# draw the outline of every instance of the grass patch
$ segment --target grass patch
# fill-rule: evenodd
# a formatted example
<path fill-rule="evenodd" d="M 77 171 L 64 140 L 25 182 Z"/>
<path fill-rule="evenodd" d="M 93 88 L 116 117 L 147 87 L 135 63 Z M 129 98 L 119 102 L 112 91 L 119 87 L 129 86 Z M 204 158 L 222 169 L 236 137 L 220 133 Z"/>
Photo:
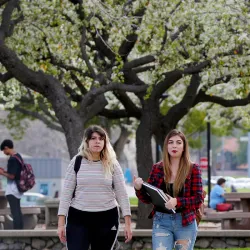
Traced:
<path fill-rule="evenodd" d="M 130 205 L 138 205 L 138 198 L 136 197 L 131 197 L 129 198 L 130 202 Z"/>

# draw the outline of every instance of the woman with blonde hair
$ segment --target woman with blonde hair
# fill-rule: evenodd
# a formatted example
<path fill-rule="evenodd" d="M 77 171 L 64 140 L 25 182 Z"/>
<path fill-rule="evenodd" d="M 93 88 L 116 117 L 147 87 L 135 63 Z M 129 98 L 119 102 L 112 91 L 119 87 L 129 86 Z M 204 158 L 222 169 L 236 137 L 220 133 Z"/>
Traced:
<path fill-rule="evenodd" d="M 149 216 L 149 218 L 153 218 L 153 228 L 152 232 L 153 250 L 160 249 L 172 249 L 172 248 L 189 250 L 193 249 L 195 243 L 197 232 L 196 211 L 201 205 L 203 200 L 202 193 L 202 184 L 201 171 L 198 165 L 191 162 L 189 152 L 188 143 L 184 134 L 174 128 L 167 136 L 164 142 L 163 155 L 163 160 L 153 165 L 148 181 L 152 185 L 163 190 L 170 199 L 165 204 L 166 209 L 164 209 L 154 206 L 153 210 Z M 134 178 L 134 184 L 137 197 L 144 203 L 151 203 L 151 199 L 142 186 L 143 180 L 140 178 Z M 176 210 L 173 213 L 172 209 Z"/>
<path fill-rule="evenodd" d="M 129 199 L 126 190 L 123 172 L 116 158 L 116 155 L 112 147 L 108 136 L 104 129 L 96 125 L 88 127 L 85 131 L 84 137 L 77 156 L 73 157 L 67 169 L 62 195 L 60 201 L 58 215 L 58 235 L 61 241 L 67 243 L 68 250 L 88 250 L 90 245 L 92 250 L 110 250 L 114 249 L 115 243 L 119 230 L 119 209 L 116 202 L 120 205 L 125 221 L 125 226 L 124 230 L 126 243 L 132 239 L 131 224 L 131 215 Z M 79 170 L 76 171 L 77 162 L 79 162 Z"/>

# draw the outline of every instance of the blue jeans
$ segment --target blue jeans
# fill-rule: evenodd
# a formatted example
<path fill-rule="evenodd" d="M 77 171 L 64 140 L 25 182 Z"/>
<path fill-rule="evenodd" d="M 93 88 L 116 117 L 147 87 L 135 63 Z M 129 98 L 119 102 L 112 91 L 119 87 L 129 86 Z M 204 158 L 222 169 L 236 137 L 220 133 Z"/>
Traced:
<path fill-rule="evenodd" d="M 153 219 L 153 227 L 152 236 L 153 246 L 153 250 L 165 250 L 174 248 L 180 250 L 192 250 L 194 246 L 198 230 L 196 220 L 190 225 L 186 226 L 182 226 L 182 218 L 181 213 L 172 214 L 168 214 L 159 212 L 156 212 Z"/>

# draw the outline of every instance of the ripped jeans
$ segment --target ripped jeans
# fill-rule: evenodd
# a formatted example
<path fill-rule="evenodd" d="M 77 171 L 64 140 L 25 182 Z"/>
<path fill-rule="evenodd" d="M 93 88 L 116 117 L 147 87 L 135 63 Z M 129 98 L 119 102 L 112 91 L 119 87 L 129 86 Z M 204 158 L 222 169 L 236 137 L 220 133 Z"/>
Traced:
<path fill-rule="evenodd" d="M 153 250 L 172 250 L 173 248 L 179 250 L 193 250 L 198 230 L 196 220 L 190 225 L 186 226 L 182 226 L 182 218 L 181 213 L 172 214 L 168 214 L 159 212 L 156 212 L 153 219 L 153 229 L 152 234 Z"/>

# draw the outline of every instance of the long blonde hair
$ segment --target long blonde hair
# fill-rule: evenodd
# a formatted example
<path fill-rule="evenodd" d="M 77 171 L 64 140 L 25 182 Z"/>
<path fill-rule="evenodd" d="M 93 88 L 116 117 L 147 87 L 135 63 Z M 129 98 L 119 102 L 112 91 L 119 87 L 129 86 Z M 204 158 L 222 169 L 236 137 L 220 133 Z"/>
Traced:
<path fill-rule="evenodd" d="M 164 142 L 163 153 L 163 161 L 164 175 L 164 179 L 166 183 L 167 190 L 169 190 L 169 184 L 172 173 L 170 166 L 171 164 L 170 160 L 170 156 L 168 152 L 168 143 L 170 139 L 174 136 L 179 136 L 183 142 L 184 146 L 178 169 L 177 173 L 176 178 L 173 185 L 173 191 L 174 197 L 178 197 L 177 196 L 184 186 L 185 180 L 191 171 L 192 163 L 190 159 L 189 148 L 187 140 L 185 136 L 182 132 L 175 129 L 170 131 L 166 137 Z"/>
<path fill-rule="evenodd" d="M 112 175 L 114 170 L 114 165 L 117 163 L 116 154 L 110 142 L 108 135 L 105 130 L 101 127 L 97 125 L 92 125 L 85 130 L 83 139 L 81 144 L 78 150 L 78 155 L 80 155 L 84 157 L 89 160 L 93 159 L 92 153 L 89 149 L 88 145 L 89 141 L 91 138 L 93 133 L 97 133 L 101 136 L 104 141 L 104 145 L 103 149 L 100 153 L 100 159 L 102 162 L 104 168 L 104 172 L 106 177 Z"/>

